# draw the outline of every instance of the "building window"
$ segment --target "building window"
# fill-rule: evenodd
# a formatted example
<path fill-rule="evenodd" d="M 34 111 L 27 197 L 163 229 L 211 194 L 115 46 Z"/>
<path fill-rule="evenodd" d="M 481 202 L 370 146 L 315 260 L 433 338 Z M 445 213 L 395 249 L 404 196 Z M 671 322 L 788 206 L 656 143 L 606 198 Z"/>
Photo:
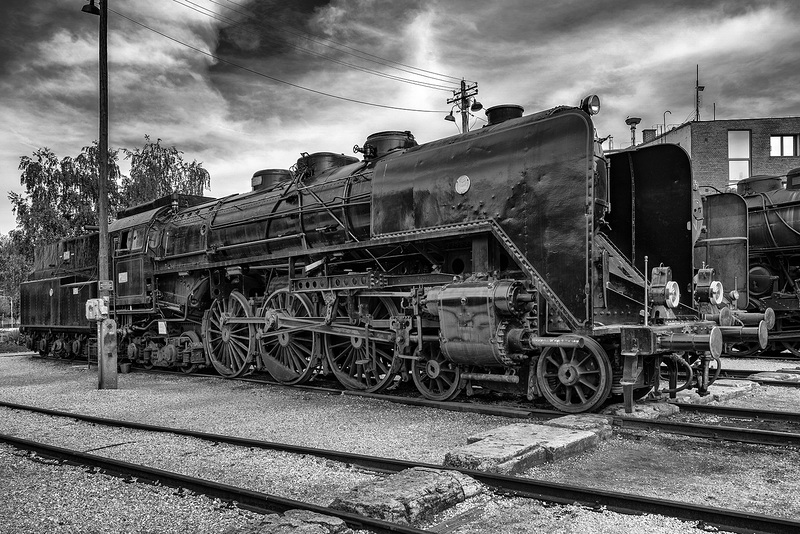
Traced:
<path fill-rule="evenodd" d="M 729 182 L 729 185 L 734 185 L 740 180 L 750 176 L 750 156 L 751 152 L 750 143 L 750 130 L 729 130 L 728 135 Z"/>
<path fill-rule="evenodd" d="M 771 151 L 770 155 L 774 157 L 787 156 L 798 156 L 798 135 L 778 135 L 776 136 L 771 136 L 770 141 Z"/>

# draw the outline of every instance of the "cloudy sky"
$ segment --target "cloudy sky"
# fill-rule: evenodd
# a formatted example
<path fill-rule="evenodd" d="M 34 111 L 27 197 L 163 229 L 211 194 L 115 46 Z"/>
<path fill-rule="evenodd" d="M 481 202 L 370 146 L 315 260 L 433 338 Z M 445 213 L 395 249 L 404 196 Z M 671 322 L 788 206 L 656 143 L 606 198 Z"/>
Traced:
<path fill-rule="evenodd" d="M 264 168 L 289 168 L 303 152 L 330 151 L 348 154 L 372 132 L 410 129 L 421 143 L 458 133 L 456 124 L 442 120 L 450 107 L 446 103 L 461 78 L 476 81 L 484 107 L 515 102 L 531 112 L 559 105 L 577 105 L 582 97 L 596 92 L 603 104 L 595 123 L 600 137 L 612 135 L 616 149 L 631 143 L 626 116 L 642 116 L 640 129 L 659 126 L 667 109 L 666 124 L 679 124 L 693 116 L 696 64 L 704 86 L 701 120 L 711 119 L 715 103 L 717 119 L 800 115 L 800 3 L 795 0 L 656 0 L 330 0 L 109 0 L 110 147 L 141 147 L 145 134 L 184 151 L 184 159 L 201 161 L 213 177 L 210 197 L 248 191 L 253 171 Z M 0 234 L 16 227 L 7 191 L 21 192 L 19 158 L 49 146 L 59 157 L 74 156 L 98 137 L 98 18 L 81 12 L 86 0 L 1 0 L 0 5 Z"/>

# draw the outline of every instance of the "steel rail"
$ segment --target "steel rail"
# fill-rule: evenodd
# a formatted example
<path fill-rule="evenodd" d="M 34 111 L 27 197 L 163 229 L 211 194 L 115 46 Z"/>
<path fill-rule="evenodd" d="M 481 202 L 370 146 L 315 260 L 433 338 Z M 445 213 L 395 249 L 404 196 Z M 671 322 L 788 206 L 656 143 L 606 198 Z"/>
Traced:
<path fill-rule="evenodd" d="M 681 411 L 692 412 L 699 412 L 737 418 L 766 420 L 779 421 L 786 421 L 796 423 L 800 423 L 800 413 L 796 412 L 789 412 L 773 410 L 756 410 L 748 408 L 741 408 L 724 406 L 684 403 L 675 402 L 674 405 L 679 407 Z"/>
<path fill-rule="evenodd" d="M 646 513 L 668 516 L 690 521 L 702 521 L 722 529 L 738 532 L 751 532 L 779 534 L 795 534 L 800 531 L 800 522 L 760 514 L 741 512 L 715 507 L 702 506 L 675 501 L 532 479 L 502 475 L 467 469 L 402 460 L 269 442 L 244 438 L 162 427 L 139 423 L 132 423 L 1 402 L 2 406 L 60 416 L 101 424 L 182 435 L 213 441 L 248 447 L 269 449 L 292 453 L 305 454 L 385 472 L 397 472 L 414 467 L 461 472 L 490 487 L 524 497 L 562 504 L 578 503 L 590 507 L 602 506 L 620 513 Z M 336 516 L 346 520 L 343 512 L 318 512 Z M 251 506 L 252 496 L 246 500 L 232 499 Z M 303 504 L 292 501 L 291 507 L 298 508 Z M 262 500 L 264 494 L 250 492 Z M 183 486 L 196 491 L 203 491 L 191 486 Z M 651 421 L 635 421 L 635 423 L 654 423 Z M 255 499 L 255 505 L 264 502 Z M 92 456 L 85 453 L 77 453 L 83 456 Z M 365 520 L 360 516 L 354 516 L 361 521 Z"/>
<path fill-rule="evenodd" d="M 755 382 L 761 385 L 781 387 L 794 388 L 800 388 L 800 382 L 794 382 L 777 380 L 765 379 L 754 378 L 737 376 L 730 376 L 724 377 L 732 380 L 746 380 L 750 381 Z"/>
<path fill-rule="evenodd" d="M 653 430 L 692 437 L 773 446 L 800 446 L 800 434 L 794 433 L 715 425 L 711 426 L 692 423 L 634 419 L 622 417 L 612 417 L 612 424 L 617 428 L 631 430 Z M 319 455 L 319 449 L 284 444 L 182 429 L 173 428 L 134 422 L 110 419 L 0 401 L 0 407 L 35 412 L 58 417 L 64 417 L 102 425 L 156 432 L 172 433 L 211 441 L 222 442 L 249 447 L 265 448 L 305 454 Z M 562 416 L 561 412 L 550 412 L 541 410 L 539 415 L 548 419 Z M 353 458 L 347 457 L 342 461 L 353 461 L 360 457 L 356 454 Z M 374 398 L 382 400 L 388 399 L 374 393 Z M 408 399 L 400 398 L 403 402 Z"/>
<path fill-rule="evenodd" d="M 615 417 L 613 422 L 614 426 L 625 429 L 643 429 L 676 434 L 686 436 L 754 444 L 774 446 L 800 446 L 800 434 L 716 425 L 712 426 L 690 423 L 652 420 L 642 420 L 619 417 Z"/>
<path fill-rule="evenodd" d="M 690 423 L 640 420 L 614 416 L 611 422 L 620 429 L 648 429 L 692 437 L 773 446 L 796 446 L 800 441 L 800 434 L 787 432 L 770 431 L 717 425 L 709 426 Z M 395 396 L 351 390 L 345 390 L 323 386 L 299 385 L 288 386 L 274 381 L 240 377 L 235 380 L 253 383 L 289 387 L 318 392 L 341 394 L 391 402 L 401 404 L 465 413 L 472 413 L 517 419 L 543 419 L 547 420 L 567 415 L 563 413 L 551 410 L 531 408 L 502 407 L 451 401 L 447 402 L 437 401 L 421 398 Z M 720 416 L 792 422 L 800 423 L 800 413 L 792 412 L 752 410 L 741 408 L 682 403 L 673 403 L 685 411 L 716 413 Z M 184 373 L 171 371 L 138 370 L 147 373 L 165 373 L 185 377 L 217 377 L 217 375 L 195 373 L 188 375 Z M 34 408 L 0 401 L 0 407 L 4 406 L 24 410 L 33 409 L 47 414 L 47 410 Z M 52 415 L 79 418 L 71 414 L 53 411 Z"/>
<path fill-rule="evenodd" d="M 794 374 L 800 374 L 800 369 L 761 370 L 731 369 L 722 368 L 720 377 L 731 378 L 748 378 L 749 376 L 761 373 L 771 373 Z"/>
<path fill-rule="evenodd" d="M 320 392 L 329 392 L 386 401 L 401 404 L 433 408 L 465 413 L 473 413 L 520 419 L 551 419 L 568 415 L 554 410 L 531 408 L 502 407 L 451 401 L 442 402 L 422 398 L 394 396 L 378 393 L 370 393 L 353 390 L 344 390 L 322 386 L 302 385 L 295 385 L 290 387 Z M 674 402 L 669 402 L 684 411 L 704 412 L 729 417 L 793 422 L 800 424 L 800 412 L 788 412 L 772 410 L 755 410 L 743 408 Z M 682 430 L 683 423 L 676 422 L 670 432 L 695 437 L 701 437 L 693 427 L 687 427 Z M 749 442 L 769 445 L 785 445 L 773 436 L 767 435 L 763 442 L 755 438 Z M 740 434 L 722 434 L 713 436 L 709 433 L 710 438 L 741 442 Z M 254 383 L 282 386 L 277 382 L 248 378 L 237 378 L 238 380 Z M 796 434 L 777 432 L 777 436 L 786 435 L 789 441 L 795 440 Z M 183 373 L 171 372 L 177 376 L 206 376 L 210 377 L 215 375 L 187 375 Z M 616 416 L 612 420 L 629 420 L 628 418 Z M 738 432 L 750 432 L 750 429 L 738 428 Z"/>
<path fill-rule="evenodd" d="M 95 467 L 116 475 L 133 477 L 150 482 L 157 482 L 171 487 L 188 489 L 194 492 L 236 503 L 242 508 L 264 514 L 271 513 L 282 513 L 292 509 L 301 509 L 340 518 L 351 528 L 366 529 L 385 534 L 426 534 L 432 532 L 389 522 L 261 492 L 137 464 L 102 457 L 66 448 L 49 445 L 0 433 L 0 440 L 18 448 L 29 450 L 43 456 L 50 457 L 85 466 Z"/>

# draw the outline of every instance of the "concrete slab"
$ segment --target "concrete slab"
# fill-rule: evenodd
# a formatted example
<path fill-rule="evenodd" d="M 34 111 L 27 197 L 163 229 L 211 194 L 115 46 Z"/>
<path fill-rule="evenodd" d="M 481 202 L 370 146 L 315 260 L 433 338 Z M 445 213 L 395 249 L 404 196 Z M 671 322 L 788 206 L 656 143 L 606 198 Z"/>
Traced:
<path fill-rule="evenodd" d="M 265 533 L 276 534 L 352 534 L 353 530 L 348 527 L 344 521 L 338 518 L 304 510 L 289 510 L 282 515 L 274 514 L 265 515 L 256 523 L 237 530 L 235 534 L 261 534 Z M 222 534 L 234 534 L 226 531 Z"/>
<path fill-rule="evenodd" d="M 677 393 L 676 399 L 669 401 L 674 402 L 697 404 L 707 404 L 713 401 L 724 401 L 741 396 L 759 387 L 758 383 L 753 381 L 745 380 L 719 379 L 712 384 L 708 390 L 708 395 L 700 397 L 695 391 L 686 390 Z"/>
<path fill-rule="evenodd" d="M 522 472 L 532 466 L 574 455 L 594 447 L 602 440 L 611 435 L 610 423 L 606 418 L 593 416 L 566 416 L 541 424 L 520 423 L 509 425 L 471 436 L 467 440 L 468 444 L 447 453 L 444 460 L 444 465 L 507 474 Z"/>
<path fill-rule="evenodd" d="M 759 387 L 758 383 L 745 380 L 732 380 L 723 379 L 715 381 L 709 388 L 709 392 L 713 395 L 715 401 L 723 401 L 738 397 L 750 392 Z"/>
<path fill-rule="evenodd" d="M 613 434 L 612 423 L 612 418 L 598 414 L 575 414 L 557 418 L 543 423 L 544 425 L 576 430 L 591 431 L 596 431 L 601 439 L 608 439 Z"/>
<path fill-rule="evenodd" d="M 384 478 L 357 486 L 345 494 L 336 498 L 329 506 L 335 509 L 404 524 L 414 524 L 482 492 L 482 485 L 470 477 L 455 471 L 439 470 L 424 468 L 411 468 Z"/>
<path fill-rule="evenodd" d="M 667 402 L 649 402 L 645 403 L 635 403 L 633 406 L 633 413 L 625 413 L 624 404 L 613 404 L 604 409 L 602 413 L 618 417 L 636 419 L 654 420 L 663 417 L 667 417 L 675 414 L 679 412 L 679 408 L 676 406 Z M 688 401 L 679 401 L 683 403 Z"/>

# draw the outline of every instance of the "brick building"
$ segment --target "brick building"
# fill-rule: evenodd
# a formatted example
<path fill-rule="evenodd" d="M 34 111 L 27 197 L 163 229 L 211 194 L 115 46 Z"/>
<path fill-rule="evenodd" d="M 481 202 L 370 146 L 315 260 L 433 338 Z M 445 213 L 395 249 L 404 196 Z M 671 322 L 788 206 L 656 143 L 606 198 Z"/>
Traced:
<path fill-rule="evenodd" d="M 659 136 L 655 135 L 655 130 L 643 130 L 643 143 L 637 146 L 644 146 L 663 142 L 677 144 L 683 147 L 691 156 L 693 175 L 703 192 L 710 192 L 712 188 L 722 191 L 731 186 L 735 186 L 740 179 L 758 175 L 770 175 L 785 176 L 787 171 L 800 166 L 800 117 L 739 119 L 688 122 L 674 128 Z"/>

